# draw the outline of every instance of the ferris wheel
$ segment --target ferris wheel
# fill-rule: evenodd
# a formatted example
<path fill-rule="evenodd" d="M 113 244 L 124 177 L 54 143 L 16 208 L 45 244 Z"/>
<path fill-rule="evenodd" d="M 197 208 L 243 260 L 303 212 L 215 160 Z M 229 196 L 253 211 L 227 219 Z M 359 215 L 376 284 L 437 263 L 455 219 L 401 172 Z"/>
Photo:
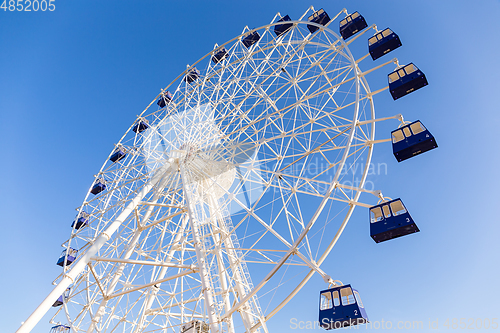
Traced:
<path fill-rule="evenodd" d="M 358 11 L 350 14 L 344 9 L 332 18 L 323 10 L 310 7 L 297 21 L 278 13 L 269 24 L 255 29 L 245 28 L 241 35 L 213 49 L 171 82 L 138 117 L 115 146 L 94 179 L 71 227 L 71 234 L 57 263 L 64 270 L 54 282 L 57 286 L 17 332 L 29 332 L 51 307 L 58 308 L 52 319 L 54 332 L 267 332 L 267 322 L 295 297 L 315 273 L 322 277 L 327 289 L 320 293 L 320 320 L 327 318 L 326 329 L 354 324 L 332 318 L 332 308 L 339 307 L 360 315 L 348 317 L 362 323 L 368 320 L 357 291 L 330 276 L 321 266 L 343 232 L 356 206 L 371 208 L 371 238 L 379 242 L 419 231 L 401 200 L 385 198 L 380 191 L 364 188 L 375 144 L 392 140 L 375 140 L 376 122 L 400 120 L 401 125 L 391 133 L 395 157 L 401 161 L 437 147 L 434 139 L 420 121 L 405 123 L 401 115 L 375 118 L 374 96 L 388 89 L 395 100 L 428 84 L 424 75 L 413 63 L 401 67 L 395 59 L 372 63 L 365 60 L 369 55 L 375 60 L 400 46 L 399 37 L 389 29 L 379 31 L 376 26 L 368 26 Z M 365 76 L 395 63 L 396 69 L 387 70 L 390 86 L 371 91 Z M 350 53 L 349 44 L 369 39 L 369 54 L 357 59 Z M 339 22 L 340 33 L 334 31 L 335 22 Z"/>

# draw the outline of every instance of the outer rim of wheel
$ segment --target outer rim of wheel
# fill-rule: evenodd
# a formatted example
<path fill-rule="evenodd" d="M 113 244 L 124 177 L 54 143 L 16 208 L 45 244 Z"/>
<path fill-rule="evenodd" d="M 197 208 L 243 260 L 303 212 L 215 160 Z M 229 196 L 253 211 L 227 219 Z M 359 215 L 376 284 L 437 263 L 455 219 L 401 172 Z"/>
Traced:
<path fill-rule="evenodd" d="M 362 80 L 367 93 L 371 93 L 365 77 L 361 76 L 356 62 L 344 40 L 336 33 L 327 27 L 307 21 L 287 21 L 287 23 L 318 26 L 319 30 L 316 33 L 324 31 L 334 36 L 340 41 L 344 51 L 349 55 L 353 72 L 356 78 L 356 104 L 352 122 L 349 133 L 349 140 L 344 148 L 344 156 L 339 170 L 341 170 L 347 159 L 347 154 L 351 147 L 358 117 L 360 89 L 360 84 Z M 317 262 L 319 267 L 327 257 L 340 237 L 351 216 L 356 205 L 350 204 L 349 209 L 333 240 Z M 296 295 L 305 284 L 314 274 L 314 270 L 311 270 L 295 288 L 293 292 L 275 308 L 265 315 L 265 322 L 273 316 Z M 250 32 L 257 31 L 266 30 L 279 24 L 272 23 L 253 29 L 249 30 L 226 42 L 217 47 L 224 47 L 238 40 Z M 368 146 L 368 152 L 364 170 L 362 176 L 362 180 L 359 187 L 363 189 L 368 172 L 368 167 L 370 163 L 373 152 L 373 145 Z M 300 241 L 294 243 L 294 246 L 289 249 L 288 254 L 292 254 L 301 243 L 304 236 L 309 232 L 306 228 L 301 234 Z M 164 90 L 169 88 L 184 77 L 188 70 L 188 68 L 168 84 Z M 161 95 L 161 92 L 141 113 L 138 117 L 143 117 L 145 114 Z M 213 50 L 191 65 L 193 67 L 213 55 Z M 108 161 L 113 152 L 111 152 L 99 171 L 101 175 L 108 165 Z M 373 100 L 370 96 L 371 119 L 375 119 L 375 114 Z M 133 128 L 135 121 L 129 128 L 118 142 L 120 145 L 127 135 Z M 371 140 L 374 140 L 375 130 L 375 123 L 371 123 Z M 357 191 L 354 197 L 353 201 L 358 202 L 361 192 Z M 280 264 L 276 264 L 271 271 L 275 270 L 278 271 L 281 266 Z M 85 198 L 84 204 L 81 207 L 86 203 L 90 194 L 90 188 Z M 328 202 L 328 195 L 325 196 L 322 202 Z M 69 321 L 70 315 L 65 306 L 66 314 Z M 288 255 L 283 260 L 281 261 L 286 262 Z M 337 174 L 335 179 L 339 179 Z M 259 324 L 253 327 L 257 328 Z M 331 185 L 336 182 L 334 180 Z"/>

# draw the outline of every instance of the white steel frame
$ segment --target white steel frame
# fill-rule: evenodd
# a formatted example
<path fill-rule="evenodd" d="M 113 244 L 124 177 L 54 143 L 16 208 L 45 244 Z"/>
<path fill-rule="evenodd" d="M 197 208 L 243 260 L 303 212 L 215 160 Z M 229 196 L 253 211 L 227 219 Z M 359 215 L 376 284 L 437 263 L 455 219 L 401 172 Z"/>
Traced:
<path fill-rule="evenodd" d="M 174 98 L 166 107 L 154 111 L 156 98 L 137 119 L 149 122 L 150 129 L 136 134 L 129 128 L 118 144 L 128 155 L 117 163 L 106 161 L 97 176 L 106 179 L 107 190 L 95 196 L 88 193 L 77 214 L 90 213 L 90 225 L 73 231 L 62 247 L 79 249 L 79 258 L 53 282 L 57 285 L 17 332 L 29 332 L 57 299 L 70 286 L 69 295 L 51 321 L 65 320 L 74 332 L 179 332 L 182 325 L 192 320 L 207 321 L 212 332 L 269 332 L 266 323 L 293 298 L 316 272 L 330 285 L 340 284 L 320 268 L 343 232 L 356 206 L 373 206 L 359 201 L 363 192 L 383 198 L 381 192 L 364 190 L 374 144 L 389 140 L 375 140 L 375 122 L 403 117 L 375 118 L 373 96 L 388 87 L 371 92 L 365 75 L 398 60 L 392 60 L 363 72 L 356 61 L 347 46 L 375 26 L 365 29 L 347 43 L 329 27 L 345 9 L 324 26 L 305 21 L 314 8 L 310 7 L 299 20 L 286 22 L 294 24 L 290 30 L 278 37 L 273 32 L 279 12 L 270 24 L 251 30 L 246 27 L 241 35 L 220 46 L 227 49 L 228 57 L 217 64 L 211 62 L 212 51 L 190 67 L 161 92 L 171 90 Z M 363 164 L 356 186 L 344 173 L 345 167 Z M 202 68 L 200 78 L 191 84 L 182 81 L 186 71 L 195 66 Z M 241 42 L 247 32 L 260 33 L 260 40 L 247 49 Z M 234 157 L 234 151 L 246 152 L 243 147 L 252 147 L 243 161 Z M 314 34 L 308 33 L 307 24 L 319 27 Z M 274 294 L 284 297 L 276 301 Z"/>

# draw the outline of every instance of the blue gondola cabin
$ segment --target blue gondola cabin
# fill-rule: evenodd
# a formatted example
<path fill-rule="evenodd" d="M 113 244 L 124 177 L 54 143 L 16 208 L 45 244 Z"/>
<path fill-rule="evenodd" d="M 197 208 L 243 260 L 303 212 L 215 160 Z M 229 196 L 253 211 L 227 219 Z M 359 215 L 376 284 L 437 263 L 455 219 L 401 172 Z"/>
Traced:
<path fill-rule="evenodd" d="M 73 222 L 71 226 L 71 227 L 76 229 L 78 230 L 88 224 L 90 214 L 89 214 L 86 212 L 82 211 L 79 215 Z"/>
<path fill-rule="evenodd" d="M 140 133 L 149 128 L 149 126 L 147 120 L 143 119 L 139 119 L 135 124 L 132 130 L 136 133 Z"/>
<path fill-rule="evenodd" d="M 162 94 L 159 99 L 158 98 L 157 104 L 160 108 L 164 108 L 166 105 L 170 103 L 173 97 L 171 93 L 168 91 L 167 91 L 163 93 Z"/>
<path fill-rule="evenodd" d="M 378 243 L 414 233 L 419 232 L 419 230 L 400 198 L 377 205 L 370 208 L 370 234 L 373 240 Z"/>
<path fill-rule="evenodd" d="M 325 26 L 330 20 L 330 18 L 327 13 L 324 9 L 320 9 L 312 14 L 308 19 L 310 22 L 318 24 Z M 307 25 L 307 27 L 311 34 L 315 32 L 319 29 L 317 26 L 311 25 Z"/>
<path fill-rule="evenodd" d="M 394 100 L 398 99 L 427 85 L 428 83 L 425 76 L 423 72 L 418 69 L 413 63 L 411 63 L 403 67 L 402 67 L 388 75 L 389 87 L 390 92 Z"/>
<path fill-rule="evenodd" d="M 122 147 L 117 147 L 114 151 L 110 157 L 110 161 L 114 163 L 119 161 L 124 158 L 125 158 L 126 154 L 125 149 Z"/>
<path fill-rule="evenodd" d="M 247 48 L 249 48 L 254 44 L 259 41 L 260 37 L 259 33 L 257 31 L 253 31 L 253 32 L 246 34 L 245 37 L 243 37 L 242 41 L 243 45 Z"/>
<path fill-rule="evenodd" d="M 227 50 L 223 47 L 217 49 L 213 55 L 211 59 L 216 64 L 225 59 L 228 55 L 228 54 Z"/>
<path fill-rule="evenodd" d="M 369 52 L 373 60 L 375 60 L 390 52 L 403 45 L 402 44 L 398 35 L 388 28 L 376 34 L 368 40 L 369 48 Z"/>
<path fill-rule="evenodd" d="M 96 195 L 105 190 L 106 188 L 105 182 L 103 179 L 97 178 L 92 187 L 91 192 L 92 194 Z"/>
<path fill-rule="evenodd" d="M 185 78 L 184 76 L 184 81 L 185 81 L 190 84 L 198 79 L 200 75 L 200 71 L 195 67 L 191 67 L 187 72 Z"/>
<path fill-rule="evenodd" d="M 68 289 L 56 300 L 52 306 L 53 307 L 58 307 L 64 304 L 65 300 L 68 298 L 69 294 L 70 288 L 66 288 Z"/>
<path fill-rule="evenodd" d="M 69 333 L 70 331 L 70 327 L 65 325 L 56 325 L 51 328 L 50 333 Z"/>
<path fill-rule="evenodd" d="M 274 32 L 277 36 L 278 37 L 280 36 L 290 29 L 293 25 L 292 23 L 283 23 L 279 24 L 276 24 L 274 27 Z M 277 23 L 291 21 L 291 19 L 288 14 L 278 20 Z"/>
<path fill-rule="evenodd" d="M 414 122 L 391 132 L 393 151 L 393 153 L 399 163 L 400 162 L 428 151 L 437 148 L 438 146 L 434 137 L 423 125 L 419 120 Z"/>
<path fill-rule="evenodd" d="M 367 24 L 363 16 L 357 12 L 353 12 L 355 13 L 348 15 L 344 20 L 340 21 L 339 28 L 341 36 L 345 40 L 367 27 Z"/>
<path fill-rule="evenodd" d="M 78 250 L 71 248 L 70 248 L 62 251 L 61 255 L 57 262 L 57 265 L 64 267 L 65 263 L 65 261 L 67 266 L 68 266 L 72 264 L 75 260 L 77 255 Z"/>
<path fill-rule="evenodd" d="M 330 289 L 321 291 L 320 296 L 319 322 L 321 327 L 328 330 L 361 324 L 368 322 L 368 318 L 362 302 L 361 301 L 358 291 L 354 289 L 352 289 L 350 285 L 344 285 L 339 287 L 335 287 Z"/>
<path fill-rule="evenodd" d="M 62 295 L 53 303 L 52 307 L 58 307 L 64 304 L 64 302 L 63 295 Z"/>

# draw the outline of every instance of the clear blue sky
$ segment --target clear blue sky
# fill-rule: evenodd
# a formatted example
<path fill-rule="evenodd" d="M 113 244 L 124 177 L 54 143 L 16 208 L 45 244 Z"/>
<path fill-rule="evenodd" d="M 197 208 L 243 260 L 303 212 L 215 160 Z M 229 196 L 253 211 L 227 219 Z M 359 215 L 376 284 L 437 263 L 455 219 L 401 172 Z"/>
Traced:
<path fill-rule="evenodd" d="M 356 210 L 344 235 L 323 267 L 335 277 L 359 289 L 371 320 L 423 321 L 426 333 L 429 320 L 439 320 L 439 332 L 450 331 L 442 327 L 447 318 L 500 319 L 499 305 L 500 225 L 497 211 L 499 200 L 498 188 L 499 140 L 497 136 L 500 119 L 498 106 L 500 31 L 500 0 L 342 1 L 175 1 L 57 0 L 55 12 L 0 12 L 0 210 L 1 232 L 0 319 L 2 332 L 13 332 L 51 290 L 51 281 L 61 272 L 56 262 L 61 250 L 60 244 L 69 236 L 71 222 L 93 179 L 113 145 L 153 98 L 184 69 L 211 50 L 215 43 L 222 43 L 240 34 L 245 25 L 253 28 L 269 23 L 277 11 L 296 19 L 311 5 L 318 9 L 324 7 L 332 16 L 343 8 L 362 13 L 370 24 L 375 23 L 381 28 L 390 27 L 400 35 L 404 46 L 393 53 L 404 63 L 413 62 L 425 72 L 430 86 L 395 102 L 385 95 L 375 99 L 377 114 L 388 115 L 403 113 L 408 121 L 419 119 L 434 133 L 439 149 L 399 164 L 394 159 L 389 145 L 376 147 L 374 163 L 387 162 L 387 172 L 369 179 L 388 195 L 402 198 L 422 232 L 377 245 L 368 236 L 368 212 L 361 207 Z M 289 331 L 289 318 L 307 321 L 316 321 L 320 279 L 316 278 L 283 311 L 270 326 L 281 333 Z M 49 332 L 48 314 L 33 332 Z M 389 137 L 388 128 L 376 131 L 379 139 Z"/>

